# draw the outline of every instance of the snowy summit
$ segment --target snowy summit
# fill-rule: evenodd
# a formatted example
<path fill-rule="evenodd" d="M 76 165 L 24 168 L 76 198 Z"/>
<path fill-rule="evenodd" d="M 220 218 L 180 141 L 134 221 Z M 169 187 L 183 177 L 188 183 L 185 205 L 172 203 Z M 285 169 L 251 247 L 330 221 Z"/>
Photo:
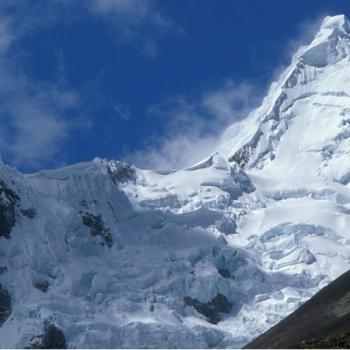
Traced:
<path fill-rule="evenodd" d="M 52 345 L 84 348 L 149 347 L 176 348 L 241 347 L 288 315 L 323 287 L 350 268 L 350 87 L 350 33 L 348 20 L 342 16 L 326 17 L 313 41 L 296 52 L 291 64 L 272 86 L 260 106 L 245 119 L 228 128 L 219 144 L 207 158 L 191 167 L 171 172 L 160 172 L 139 169 L 127 163 L 97 159 L 55 170 L 26 175 L 1 163 L 0 180 L 0 347 L 48 347 L 50 337 L 58 341 Z"/>

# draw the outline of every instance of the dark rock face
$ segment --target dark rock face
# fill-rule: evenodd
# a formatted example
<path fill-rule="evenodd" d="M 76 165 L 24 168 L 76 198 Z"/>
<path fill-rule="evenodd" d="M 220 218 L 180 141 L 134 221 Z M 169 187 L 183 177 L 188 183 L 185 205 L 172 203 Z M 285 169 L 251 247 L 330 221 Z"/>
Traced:
<path fill-rule="evenodd" d="M 0 184 L 0 237 L 3 237 L 9 240 L 11 231 L 16 222 L 15 215 L 15 209 L 20 200 L 19 196 L 12 190 L 6 186 L 6 185 L 1 179 Z"/>
<path fill-rule="evenodd" d="M 245 168 L 248 163 L 253 152 L 252 148 L 249 146 L 243 146 L 242 148 L 237 151 L 234 155 L 230 157 L 229 161 L 232 162 L 236 162 L 240 167 Z"/>
<path fill-rule="evenodd" d="M 185 297 L 184 300 L 185 304 L 194 307 L 196 310 L 198 312 L 205 316 L 210 323 L 217 324 L 221 320 L 220 313 L 229 313 L 232 309 L 232 304 L 228 302 L 228 301 L 225 295 L 218 293 L 216 297 L 207 303 L 203 303 L 198 300 L 194 298 L 189 297 Z"/>
<path fill-rule="evenodd" d="M 36 209 L 34 208 L 30 208 L 28 209 L 21 209 L 21 212 L 22 214 L 30 219 L 34 219 L 37 213 Z"/>
<path fill-rule="evenodd" d="M 220 275 L 225 278 L 229 278 L 231 277 L 231 273 L 228 269 L 224 268 L 219 268 L 217 269 Z"/>
<path fill-rule="evenodd" d="M 0 266 L 0 275 L 7 272 L 8 270 L 9 269 L 5 266 Z"/>
<path fill-rule="evenodd" d="M 108 247 L 112 247 L 113 243 L 113 238 L 109 230 L 105 227 L 101 217 L 101 215 L 94 215 L 90 213 L 84 213 L 82 217 L 83 220 L 83 224 L 89 227 L 90 231 L 93 236 L 101 236 Z"/>
<path fill-rule="evenodd" d="M 54 325 L 50 325 L 46 330 L 44 335 L 42 339 L 42 348 L 45 349 L 66 349 L 67 347 L 66 340 L 64 335 L 62 331 L 55 326 Z"/>
<path fill-rule="evenodd" d="M 107 169 L 108 173 L 115 184 L 122 183 L 135 179 L 135 171 L 134 167 L 127 163 L 118 161 L 112 161 L 108 163 Z"/>
<path fill-rule="evenodd" d="M 254 154 L 259 141 L 263 133 L 261 130 L 258 130 L 252 138 L 247 144 L 243 146 L 233 155 L 229 158 L 229 162 L 236 162 L 240 167 L 244 169 L 251 161 L 251 159 Z M 277 114 L 278 116 L 278 113 L 274 111 L 273 115 Z"/>
<path fill-rule="evenodd" d="M 227 219 L 228 218 L 224 218 L 222 219 L 215 222 L 217 223 L 215 223 L 218 230 L 226 235 L 234 234 L 235 233 L 237 229 L 237 225 L 235 222 L 235 221 Z"/>
<path fill-rule="evenodd" d="M 298 344 L 297 348 L 308 349 L 349 349 L 350 347 L 350 332 L 345 332 L 347 333 L 340 333 L 333 336 L 328 336 L 323 338 L 317 339 L 312 339 L 307 341 L 303 341 L 299 344 Z"/>
<path fill-rule="evenodd" d="M 11 298 L 8 292 L 5 288 L 4 289 L 0 283 L 0 327 L 2 326 L 4 322 L 8 319 L 12 311 L 11 300 Z"/>
<path fill-rule="evenodd" d="M 243 171 L 241 167 L 239 167 L 237 172 L 237 168 L 231 167 L 231 175 L 235 180 L 237 184 L 237 189 L 239 190 L 234 191 L 237 193 L 232 193 L 233 197 L 234 198 L 238 198 L 243 192 L 248 193 L 254 192 L 256 190 L 254 185 L 253 185 L 252 181 L 248 175 Z"/>
<path fill-rule="evenodd" d="M 44 281 L 42 282 L 38 282 L 34 283 L 34 287 L 40 290 L 45 293 L 48 291 L 49 287 L 49 283 L 48 281 Z"/>
<path fill-rule="evenodd" d="M 54 325 L 49 325 L 45 330 L 44 334 L 39 336 L 33 337 L 32 342 L 27 348 L 30 349 L 67 349 L 67 345 L 65 337 L 62 331 L 59 329 Z"/>

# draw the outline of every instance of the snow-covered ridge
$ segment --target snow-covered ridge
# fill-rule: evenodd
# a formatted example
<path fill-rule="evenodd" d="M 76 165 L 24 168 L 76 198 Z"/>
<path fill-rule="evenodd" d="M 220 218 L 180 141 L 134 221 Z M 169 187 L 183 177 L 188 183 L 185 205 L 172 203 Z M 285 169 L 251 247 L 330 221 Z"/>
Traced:
<path fill-rule="evenodd" d="M 188 168 L 167 172 L 141 170 L 127 163 L 99 159 L 26 176 L 0 162 L 0 347 L 42 347 L 49 332 L 54 332 L 70 347 L 202 347 L 240 347 L 287 315 L 317 291 L 350 267 L 350 236 L 347 229 L 350 225 L 350 98 L 349 25 L 344 16 L 326 17 L 313 42 L 296 53 L 290 66 L 273 86 L 261 106 L 246 119 L 228 129 L 221 145 L 206 159 Z"/>
<path fill-rule="evenodd" d="M 281 137 L 285 132 L 294 116 L 293 107 L 302 104 L 309 103 L 319 107 L 338 107 L 343 114 L 348 114 L 347 106 L 350 96 L 348 80 L 349 74 L 349 62 L 350 39 L 349 24 L 344 15 L 332 17 L 326 17 L 321 26 L 320 30 L 311 43 L 307 46 L 300 48 L 294 56 L 291 64 L 281 76 L 280 81 L 273 84 L 261 107 L 251 113 L 250 117 L 242 122 L 243 125 L 235 125 L 227 131 L 222 144 L 219 148 L 219 152 L 227 155 L 232 161 L 236 161 L 244 166 L 248 165 L 262 167 L 267 161 L 275 156 L 276 149 Z M 231 139 L 231 135 L 236 133 L 235 129 L 240 130 L 240 135 Z"/>

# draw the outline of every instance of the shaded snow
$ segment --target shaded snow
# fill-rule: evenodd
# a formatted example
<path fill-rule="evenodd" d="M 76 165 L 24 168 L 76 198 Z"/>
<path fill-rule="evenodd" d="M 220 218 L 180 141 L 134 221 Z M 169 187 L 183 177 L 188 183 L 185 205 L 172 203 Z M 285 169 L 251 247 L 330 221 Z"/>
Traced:
<path fill-rule="evenodd" d="M 141 170 L 125 163 L 100 159 L 26 176 L 0 163 L 0 179 L 19 198 L 12 207 L 16 221 L 11 229 L 10 238 L 0 237 L 0 283 L 11 296 L 12 312 L 0 329 L 0 347 L 25 347 L 43 333 L 43 329 L 53 325 L 62 331 L 69 347 L 184 347 L 240 347 L 290 313 L 317 291 L 350 267 L 350 169 L 350 99 L 349 26 L 344 16 L 326 17 L 313 43 L 297 51 L 290 66 L 272 86 L 262 105 L 245 120 L 235 124 L 227 130 L 220 145 L 208 158 L 188 168 L 169 172 Z"/>

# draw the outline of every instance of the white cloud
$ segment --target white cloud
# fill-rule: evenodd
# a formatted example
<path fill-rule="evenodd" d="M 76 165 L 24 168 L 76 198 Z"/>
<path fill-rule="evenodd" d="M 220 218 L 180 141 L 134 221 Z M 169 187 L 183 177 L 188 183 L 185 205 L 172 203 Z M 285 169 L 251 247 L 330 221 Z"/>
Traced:
<path fill-rule="evenodd" d="M 153 57 L 158 53 L 159 39 L 171 31 L 182 32 L 173 22 L 170 18 L 160 11 L 153 0 L 90 0 L 86 2 L 89 10 L 93 14 L 107 19 L 112 26 L 117 29 L 117 34 L 119 39 L 131 46 L 148 57 Z"/>
<path fill-rule="evenodd" d="M 120 104 L 112 104 L 112 107 L 115 112 L 122 120 L 127 121 L 131 118 L 131 114 L 130 110 L 128 106 L 124 106 Z"/>
<path fill-rule="evenodd" d="M 55 155 L 59 149 L 62 143 L 67 136 L 69 129 L 69 125 L 67 121 L 62 120 L 49 110 L 45 110 L 31 101 L 24 101 L 15 105 L 12 111 L 14 117 L 7 123 L 8 128 L 3 131 L 7 132 L 12 129 L 14 133 L 10 132 L 12 136 L 2 139 L 2 146 L 7 150 L 9 154 L 13 156 L 16 164 L 28 164 L 32 166 L 37 165 Z"/>
<path fill-rule="evenodd" d="M 0 55 L 2 55 L 6 52 L 13 41 L 14 39 L 14 33 L 12 33 L 12 29 L 8 18 L 1 18 L 0 16 Z"/>
<path fill-rule="evenodd" d="M 177 134 L 170 138 L 164 137 L 157 139 L 153 138 L 148 146 L 146 145 L 144 150 L 140 150 L 126 156 L 125 159 L 132 162 L 141 168 L 161 170 L 171 170 L 186 167 L 195 163 L 211 153 L 215 147 L 217 140 L 215 136 L 204 136 L 198 135 L 194 129 L 192 133 Z"/>
<path fill-rule="evenodd" d="M 0 151 L 8 161 L 17 165 L 29 167 L 37 167 L 45 163 L 53 157 L 60 156 L 60 151 L 73 132 L 82 125 L 89 127 L 88 122 L 77 118 L 72 119 L 70 111 L 79 106 L 79 97 L 77 93 L 71 91 L 65 86 L 64 77 L 59 77 L 57 81 L 50 86 L 29 78 L 16 63 L 17 52 L 14 47 L 18 41 L 38 29 L 42 30 L 46 26 L 55 24 L 61 21 L 72 21 L 87 14 L 99 17 L 108 23 L 120 41 L 131 46 L 148 57 L 154 57 L 158 51 L 159 39 L 169 32 L 178 30 L 172 21 L 161 12 L 153 0 L 53 0 L 49 2 L 39 2 L 28 0 L 15 1 L 9 0 L 0 0 L 0 147 Z M 116 102 L 115 107 L 116 113 L 125 120 L 130 117 L 130 111 Z"/>
<path fill-rule="evenodd" d="M 126 26 L 126 32 L 131 28 L 140 28 L 145 24 L 149 24 L 160 29 L 169 29 L 172 25 L 172 21 L 168 18 L 156 8 L 154 1 L 150 0 L 89 0 L 89 9 L 96 14 L 106 16 L 110 16 L 112 20 L 117 20 L 116 25 Z"/>
<path fill-rule="evenodd" d="M 26 35 L 38 25 L 40 25 L 42 10 L 34 15 L 29 6 L 29 2 L 23 0 L 22 7 L 5 0 L 0 5 L 0 105 L 0 152 L 13 164 L 31 167 L 39 166 L 56 155 L 75 126 L 75 120 L 67 120 L 63 115 L 68 111 L 75 108 L 79 102 L 77 94 L 61 86 L 59 81 L 51 85 L 43 84 L 26 76 L 19 67 L 15 65 L 16 51 L 13 46 L 19 39 Z M 27 10 L 25 22 L 23 17 L 25 8 Z M 48 16 L 44 16 L 43 21 L 48 21 Z M 13 4 L 10 12 L 7 7 Z M 35 19 L 35 15 L 40 16 Z M 39 10 L 38 6 L 35 10 Z"/>
<path fill-rule="evenodd" d="M 158 169 L 174 169 L 189 166 L 203 159 L 213 152 L 220 141 L 222 133 L 229 125 L 246 117 L 253 108 L 257 107 L 263 96 L 265 91 L 259 84 L 248 82 L 237 84 L 228 79 L 219 87 L 206 92 L 196 98 L 191 98 L 184 96 L 177 97 L 165 103 L 151 107 L 149 112 L 158 117 L 160 122 L 166 125 L 166 134 L 160 138 L 153 135 L 146 142 L 143 149 L 126 155 L 125 159 L 135 162 L 140 167 Z M 316 14 L 314 19 L 301 23 L 295 27 L 297 34 L 294 39 L 288 40 L 282 53 L 284 63 L 271 72 L 272 79 L 268 84 L 279 79 L 280 75 L 290 63 L 292 56 L 300 46 L 309 43 L 317 32 L 325 14 Z"/>
<path fill-rule="evenodd" d="M 202 103 L 212 115 L 226 123 L 230 123 L 239 120 L 246 116 L 251 107 L 257 103 L 258 96 L 253 94 L 253 89 L 260 94 L 258 85 L 254 88 L 251 83 L 244 82 L 239 84 L 234 84 L 230 79 L 224 82 L 223 86 L 215 90 L 211 91 L 203 96 Z"/>
<path fill-rule="evenodd" d="M 8 94 L 8 99 L 0 105 L 1 118 L 0 143 L 1 149 L 14 164 L 32 167 L 39 166 L 57 155 L 66 140 L 77 126 L 77 120 L 69 120 L 61 115 L 68 110 L 75 107 L 78 102 L 77 96 L 73 93 L 56 89 L 50 90 L 43 92 L 44 87 L 41 87 L 32 94 L 30 90 L 35 84 L 23 78 L 20 82 L 13 82 L 10 92 L 7 87 L 0 83 L 0 92 L 3 96 Z M 12 78 L 9 76 L 7 82 Z"/>
<path fill-rule="evenodd" d="M 251 109 L 255 107 L 260 99 L 261 89 L 248 83 L 235 84 L 228 79 L 218 88 L 206 92 L 195 98 L 191 98 L 184 96 L 178 96 L 161 104 L 152 106 L 149 110 L 149 114 L 157 119 L 157 123 L 162 124 L 166 131 L 162 137 L 151 136 L 145 143 L 143 149 L 126 155 L 125 159 L 130 161 L 143 168 L 160 169 L 169 169 L 182 168 L 194 164 L 214 152 L 223 131 L 231 124 L 245 117 Z"/>

